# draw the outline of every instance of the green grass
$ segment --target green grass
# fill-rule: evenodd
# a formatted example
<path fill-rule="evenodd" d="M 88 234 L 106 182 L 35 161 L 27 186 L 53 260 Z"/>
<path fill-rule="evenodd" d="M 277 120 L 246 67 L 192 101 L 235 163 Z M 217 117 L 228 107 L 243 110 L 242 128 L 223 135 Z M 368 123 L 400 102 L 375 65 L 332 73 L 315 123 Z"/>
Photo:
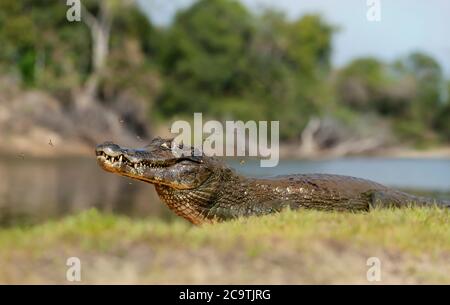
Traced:
<path fill-rule="evenodd" d="M 65 282 L 65 258 L 72 256 L 80 257 L 83 265 L 83 281 L 89 283 L 308 283 L 366 283 L 366 259 L 376 255 L 383 263 L 383 283 L 425 282 L 450 283 L 450 267 L 448 263 L 450 255 L 450 210 L 415 208 L 398 210 L 375 210 L 369 213 L 356 214 L 309 211 L 285 211 L 281 214 L 235 220 L 225 223 L 195 227 L 181 220 L 168 223 L 154 219 L 136 220 L 113 215 L 102 214 L 92 210 L 60 220 L 28 228 L 12 228 L 0 230 L 0 282 L 6 283 Z"/>

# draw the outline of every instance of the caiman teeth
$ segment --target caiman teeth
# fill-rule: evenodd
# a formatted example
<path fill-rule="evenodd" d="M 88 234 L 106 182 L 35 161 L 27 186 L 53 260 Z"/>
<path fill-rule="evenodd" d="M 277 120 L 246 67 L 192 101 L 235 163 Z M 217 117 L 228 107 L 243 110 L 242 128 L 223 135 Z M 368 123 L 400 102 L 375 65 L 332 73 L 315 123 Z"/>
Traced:
<path fill-rule="evenodd" d="M 117 157 L 111 156 L 109 155 L 104 152 L 102 152 L 97 156 L 100 157 L 104 157 L 106 161 L 107 161 L 112 164 L 119 162 L 119 165 L 122 165 L 122 163 L 131 167 L 137 170 L 139 167 L 156 168 L 161 168 L 166 166 L 165 164 L 161 163 L 154 163 L 150 161 L 133 162 L 129 160 L 126 156 L 122 155 L 116 156 Z"/>

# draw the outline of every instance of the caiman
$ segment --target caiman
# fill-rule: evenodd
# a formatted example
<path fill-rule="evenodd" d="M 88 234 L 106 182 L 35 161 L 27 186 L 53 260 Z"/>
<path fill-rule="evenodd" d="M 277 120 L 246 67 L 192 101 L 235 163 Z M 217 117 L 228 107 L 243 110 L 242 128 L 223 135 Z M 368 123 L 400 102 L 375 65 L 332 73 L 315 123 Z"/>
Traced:
<path fill-rule="evenodd" d="M 218 158 L 203 155 L 198 156 L 192 152 L 177 158 L 172 152 L 172 140 L 156 138 L 147 147 L 140 149 L 129 149 L 110 142 L 96 146 L 97 161 L 104 170 L 124 176 L 154 184 L 159 197 L 177 214 L 195 224 L 221 221 L 254 215 L 261 215 L 278 212 L 285 208 L 296 209 L 302 208 L 322 210 L 347 211 L 368 211 L 373 208 L 382 207 L 435 206 L 450 207 L 450 201 L 439 200 L 411 195 L 368 180 L 346 176 L 322 174 L 304 174 L 279 176 L 271 178 L 248 178 L 237 173 Z"/>

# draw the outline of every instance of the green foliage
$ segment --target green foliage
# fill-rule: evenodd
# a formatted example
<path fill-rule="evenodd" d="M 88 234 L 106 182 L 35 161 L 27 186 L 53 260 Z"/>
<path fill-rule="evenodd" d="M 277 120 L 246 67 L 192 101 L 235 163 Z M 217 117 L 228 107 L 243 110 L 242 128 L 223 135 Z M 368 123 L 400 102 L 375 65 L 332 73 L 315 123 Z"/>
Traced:
<path fill-rule="evenodd" d="M 416 85 L 416 94 L 412 101 L 410 113 L 413 117 L 415 113 L 421 116 L 421 119 L 427 124 L 432 124 L 435 118 L 435 112 L 434 110 L 438 108 L 442 101 L 441 98 L 442 87 L 444 81 L 442 72 L 440 67 L 436 60 L 426 54 L 415 52 L 405 58 L 397 63 L 397 66 L 400 71 L 414 78 Z M 417 119 L 417 117 L 412 118 Z"/>
<path fill-rule="evenodd" d="M 89 39 L 85 30 L 66 21 L 66 13 L 67 7 L 64 1 L 48 1 L 44 0 L 34 1 L 2 1 L 0 5 L 0 46 L 0 65 L 9 67 L 10 72 L 19 74 L 24 84 L 28 86 L 38 85 L 47 88 L 63 87 L 67 79 L 78 79 L 73 85 L 79 84 L 79 75 L 85 70 L 88 63 L 82 55 L 89 52 Z"/>
<path fill-rule="evenodd" d="M 32 251 L 38 250 L 44 252 L 49 246 L 72 244 L 88 246 L 83 250 L 92 251 L 104 250 L 98 241 L 102 240 L 112 247 L 118 243 L 128 244 L 135 242 L 152 240 L 162 247 L 170 241 L 177 245 L 190 248 L 196 245 L 206 245 L 212 242 L 220 247 L 233 247 L 243 243 L 251 247 L 256 242 L 264 241 L 264 249 L 270 252 L 272 241 L 281 238 L 289 243 L 298 242 L 297 246 L 307 246 L 312 240 L 319 239 L 347 240 L 360 246 L 368 245 L 402 250 L 411 253 L 438 253 L 450 251 L 449 235 L 450 225 L 449 221 L 450 211 L 437 207 L 431 208 L 379 209 L 367 213 L 323 212 L 311 210 L 297 211 L 287 210 L 280 213 L 259 217 L 242 218 L 224 223 L 194 227 L 184 220 L 178 219 L 170 223 L 157 219 L 134 220 L 124 217 L 101 213 L 93 209 L 56 221 L 52 221 L 32 227 L 0 229 L 0 245 L 2 249 Z M 387 229 L 391 234 L 385 234 Z M 414 242 L 418 238 L 421 242 Z M 217 243 L 217 237 L 221 242 Z"/>
<path fill-rule="evenodd" d="M 446 98 L 446 102 L 439 106 L 437 110 L 435 122 L 434 127 L 437 131 L 443 138 L 443 140 L 450 142 L 450 81 L 447 82 Z"/>
<path fill-rule="evenodd" d="M 17 1 L 7 0 L 0 3 L 0 54 L 0 67 L 7 67 L 8 72 L 18 74 L 24 85 L 29 86 L 35 86 L 57 94 L 64 91 L 71 92 L 74 88 L 81 87 L 92 71 L 91 52 L 92 46 L 90 29 L 82 22 L 68 22 L 66 18 L 67 5 L 65 0 L 57 0 Z M 153 49 L 154 39 L 152 34 L 154 30 L 145 15 L 133 6 L 114 10 L 112 27 L 111 50 L 122 49 L 127 40 L 136 39 L 145 54 L 150 55 Z M 91 0 L 82 2 L 93 15 L 98 13 L 98 1 Z M 123 52 L 122 57 L 129 56 Z M 110 1 L 109 5 L 117 4 Z"/>
<path fill-rule="evenodd" d="M 280 14 L 269 12 L 260 17 L 252 16 L 239 2 L 226 0 L 201 0 L 186 10 L 178 14 L 174 23 L 166 34 L 160 61 L 167 76 L 167 82 L 163 93 L 156 106 L 167 118 L 181 113 L 190 115 L 197 110 L 218 118 L 281 120 L 283 125 L 282 130 L 282 137 L 287 138 L 297 137 L 311 114 L 319 113 L 329 97 L 320 96 L 326 85 L 322 76 L 329 68 L 333 28 L 327 24 L 319 16 L 309 15 L 291 23 Z"/>
<path fill-rule="evenodd" d="M 118 49 L 122 48 L 125 41 L 133 39 L 133 40 L 137 41 L 143 53 L 150 57 L 154 56 L 159 42 L 159 34 L 146 16 L 135 6 L 132 6 L 125 9 L 118 10 L 114 15 L 114 19 L 111 32 L 112 32 L 112 36 L 111 47 L 114 49 Z"/>
<path fill-rule="evenodd" d="M 335 30 L 332 26 L 328 25 L 322 18 L 316 15 L 305 15 L 300 19 L 288 25 L 286 33 L 286 40 L 288 45 L 287 50 L 287 55 L 295 64 L 299 71 L 304 76 L 308 76 L 312 73 L 318 70 L 328 70 L 330 66 L 330 59 L 332 48 L 331 44 L 332 36 Z"/>
<path fill-rule="evenodd" d="M 64 283 L 65 278 L 61 276 L 65 261 L 61 260 L 76 254 L 89 268 L 89 272 L 83 273 L 83 283 L 107 283 L 113 279 L 120 282 L 193 283 L 207 279 L 216 283 L 245 282 L 260 283 L 264 281 L 275 283 L 280 282 L 280 273 L 293 282 L 343 281 L 342 276 L 354 275 L 353 282 L 366 281 L 364 269 L 368 257 L 375 255 L 385 263 L 397 266 L 391 275 L 388 267 L 383 273 L 383 281 L 391 281 L 405 278 L 409 281 L 448 283 L 450 278 L 448 271 L 448 256 L 450 252 L 450 210 L 434 208 L 413 208 L 415 209 L 374 210 L 369 213 L 337 213 L 308 210 L 300 211 L 284 211 L 278 214 L 234 220 L 229 222 L 195 227 L 180 219 L 169 223 L 156 219 L 133 220 L 126 217 L 101 213 L 91 210 L 56 221 L 50 221 L 41 225 L 25 228 L 0 229 L 0 282 Z M 425 276 L 420 270 L 410 270 L 413 265 L 426 266 L 428 271 Z M 341 266 L 345 260 L 345 272 L 338 273 L 343 268 L 332 268 L 328 266 Z M 215 258 L 205 265 L 205 256 Z M 354 270 L 347 269 L 359 261 Z M 278 270 L 274 273 L 267 272 L 268 268 Z M 230 263 L 236 271 L 230 272 Z M 304 271 L 292 273 L 293 269 Z M 261 261 L 266 268 L 261 269 Z"/>
<path fill-rule="evenodd" d="M 169 77 L 167 89 L 161 101 L 160 108 L 162 112 L 170 116 L 174 114 L 173 110 L 178 109 L 186 113 L 191 113 L 195 111 L 207 111 L 207 107 L 213 107 L 217 104 L 216 97 L 235 95 L 240 94 L 248 79 L 248 54 L 247 50 L 252 30 L 249 13 L 236 2 L 221 0 L 213 0 L 211 1 L 200 1 L 187 10 L 178 14 L 174 24 L 167 35 L 165 49 L 161 55 L 161 62 Z"/>
<path fill-rule="evenodd" d="M 440 110 L 437 115 L 436 120 L 435 126 L 436 130 L 440 133 L 445 141 L 450 142 L 450 103 L 447 103 L 446 105 L 440 108 Z"/>
<path fill-rule="evenodd" d="M 393 123 L 394 130 L 400 138 L 421 145 L 435 141 L 435 133 L 442 134 L 445 129 L 445 107 L 442 102 L 442 89 L 444 81 L 443 75 L 440 67 L 436 60 L 424 53 L 414 52 L 390 64 L 382 62 L 374 58 L 362 58 L 354 60 L 341 70 L 338 75 L 336 84 L 338 96 L 340 103 L 361 112 L 373 112 L 382 117 L 389 118 Z"/>
<path fill-rule="evenodd" d="M 388 116 L 398 116 L 405 113 L 411 93 L 410 83 L 403 75 L 397 76 L 390 66 L 375 58 L 358 58 L 351 62 L 339 73 L 337 87 L 339 98 L 341 103 L 357 110 L 362 111 L 371 111 Z"/>

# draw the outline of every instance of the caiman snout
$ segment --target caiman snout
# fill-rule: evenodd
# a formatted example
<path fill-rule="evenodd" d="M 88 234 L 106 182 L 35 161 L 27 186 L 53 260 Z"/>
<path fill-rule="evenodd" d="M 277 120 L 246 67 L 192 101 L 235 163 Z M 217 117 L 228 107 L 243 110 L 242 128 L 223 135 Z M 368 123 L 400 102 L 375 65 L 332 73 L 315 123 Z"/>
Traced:
<path fill-rule="evenodd" d="M 177 160 L 168 148 L 161 149 L 159 143 L 156 147 L 150 145 L 145 148 L 138 149 L 134 149 L 123 147 L 111 142 L 106 142 L 96 146 L 96 152 L 97 160 L 103 168 L 110 171 L 121 172 L 128 174 L 132 171 L 139 169 L 167 167 L 176 164 Z"/>
<path fill-rule="evenodd" d="M 96 152 L 97 160 L 99 163 L 105 170 L 117 172 L 124 171 L 130 171 L 130 169 L 138 169 L 139 166 L 141 166 L 142 158 L 138 156 L 135 150 L 120 147 L 120 146 L 111 142 L 106 142 L 96 146 Z"/>
<path fill-rule="evenodd" d="M 97 145 L 96 148 L 96 155 L 99 156 L 103 154 L 105 154 L 111 156 L 119 156 L 119 155 L 124 153 L 124 150 L 118 145 L 111 142 L 105 142 L 105 143 Z"/>
<path fill-rule="evenodd" d="M 112 159 L 110 158 L 117 159 L 115 158 L 126 159 L 133 163 L 138 163 L 146 160 L 151 161 L 151 157 L 147 151 L 136 149 L 131 149 L 123 147 L 111 142 L 106 142 L 96 146 L 96 156 L 99 157 L 103 156 L 107 159 Z"/>
<path fill-rule="evenodd" d="M 97 161 L 104 169 L 108 171 L 119 172 L 127 169 L 127 167 L 132 168 L 137 168 L 139 160 L 131 158 L 129 152 L 128 154 L 128 149 L 122 148 L 118 145 L 111 142 L 106 142 L 96 146 L 96 150 Z"/>

